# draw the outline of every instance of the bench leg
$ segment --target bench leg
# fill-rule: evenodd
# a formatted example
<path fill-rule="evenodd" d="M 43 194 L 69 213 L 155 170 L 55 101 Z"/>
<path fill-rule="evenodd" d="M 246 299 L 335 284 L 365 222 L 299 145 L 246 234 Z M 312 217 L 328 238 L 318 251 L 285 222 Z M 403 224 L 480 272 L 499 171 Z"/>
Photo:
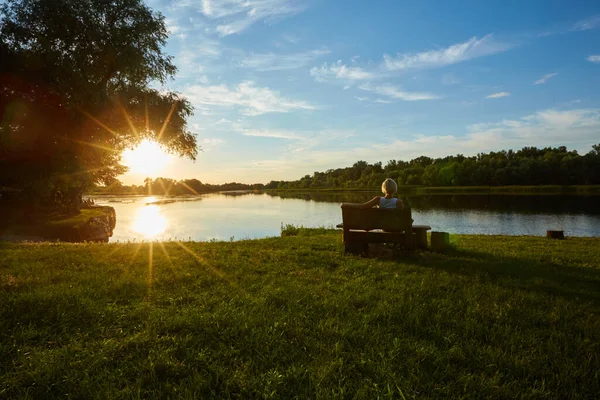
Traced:
<path fill-rule="evenodd" d="M 428 248 L 427 239 L 427 231 L 423 229 L 417 229 L 415 230 L 414 231 L 414 244 L 417 248 L 426 250 Z"/>

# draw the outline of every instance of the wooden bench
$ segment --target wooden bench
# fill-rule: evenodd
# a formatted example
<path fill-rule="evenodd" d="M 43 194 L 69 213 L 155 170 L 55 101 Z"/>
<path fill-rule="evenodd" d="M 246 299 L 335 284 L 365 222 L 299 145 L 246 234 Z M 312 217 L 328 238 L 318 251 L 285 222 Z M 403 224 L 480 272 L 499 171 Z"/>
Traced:
<path fill-rule="evenodd" d="M 346 252 L 353 253 L 368 253 L 368 243 L 390 243 L 397 244 L 406 249 L 427 248 L 427 232 L 431 227 L 424 225 L 412 225 L 411 209 L 407 208 L 399 210 L 395 209 L 380 209 L 376 208 L 364 209 L 349 207 L 342 207 L 343 227 L 343 240 Z"/>

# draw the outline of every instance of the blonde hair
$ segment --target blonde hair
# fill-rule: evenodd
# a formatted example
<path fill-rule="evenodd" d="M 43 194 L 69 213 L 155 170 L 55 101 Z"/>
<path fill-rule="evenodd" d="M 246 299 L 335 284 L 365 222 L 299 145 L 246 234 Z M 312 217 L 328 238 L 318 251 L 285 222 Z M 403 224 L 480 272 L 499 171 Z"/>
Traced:
<path fill-rule="evenodd" d="M 387 195 L 393 195 L 397 190 L 397 186 L 396 182 L 392 179 L 391 178 L 387 178 L 382 184 L 381 188 L 383 193 Z"/>

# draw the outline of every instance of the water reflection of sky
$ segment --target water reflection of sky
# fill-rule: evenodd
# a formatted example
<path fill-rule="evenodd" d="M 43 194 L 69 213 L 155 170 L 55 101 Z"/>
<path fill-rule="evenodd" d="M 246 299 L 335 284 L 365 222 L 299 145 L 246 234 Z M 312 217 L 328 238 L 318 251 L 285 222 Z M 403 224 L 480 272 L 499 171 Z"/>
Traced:
<path fill-rule="evenodd" d="M 315 227 L 322 226 L 331 227 L 341 222 L 341 213 L 338 201 L 329 202 L 280 197 L 263 194 L 236 196 L 217 194 L 208 194 L 199 199 L 171 202 L 163 200 L 172 200 L 160 196 L 144 197 L 95 197 L 97 203 L 109 205 L 116 209 L 117 222 L 112 241 L 145 240 L 235 240 L 273 236 L 279 236 L 282 225 L 291 224 L 298 226 Z M 547 207 L 543 213 L 519 212 L 513 208 L 506 211 L 462 208 L 458 209 L 429 207 L 419 208 L 417 204 L 413 204 L 414 224 L 429 224 L 434 230 L 468 234 L 542 235 L 549 229 L 564 230 L 568 236 L 600 236 L 600 215 L 582 212 L 570 214 L 560 210 L 555 213 L 549 213 Z"/>

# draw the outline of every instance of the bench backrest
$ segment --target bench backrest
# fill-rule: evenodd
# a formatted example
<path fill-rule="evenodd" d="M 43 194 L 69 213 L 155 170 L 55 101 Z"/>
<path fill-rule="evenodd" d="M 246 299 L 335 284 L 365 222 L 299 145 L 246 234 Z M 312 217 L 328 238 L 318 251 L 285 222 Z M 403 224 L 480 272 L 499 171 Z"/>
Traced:
<path fill-rule="evenodd" d="M 411 208 L 397 209 L 380 209 L 376 208 L 364 209 L 348 207 L 342 207 L 343 227 L 345 231 L 350 229 L 357 230 L 365 230 L 382 229 L 386 231 L 401 232 L 411 232 L 412 223 Z"/>

